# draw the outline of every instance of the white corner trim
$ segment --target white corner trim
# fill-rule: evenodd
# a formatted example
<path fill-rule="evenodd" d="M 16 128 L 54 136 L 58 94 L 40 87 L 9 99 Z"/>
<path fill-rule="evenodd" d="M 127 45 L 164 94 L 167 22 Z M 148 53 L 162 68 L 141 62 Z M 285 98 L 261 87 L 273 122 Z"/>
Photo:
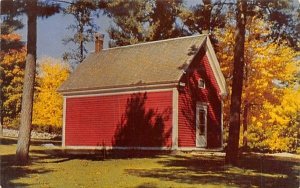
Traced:
<path fill-rule="evenodd" d="M 178 92 L 177 88 L 173 88 L 172 103 L 172 150 L 177 150 L 178 148 Z"/>
<path fill-rule="evenodd" d="M 208 58 L 210 64 L 214 74 L 219 87 L 220 87 L 221 93 L 219 93 L 223 96 L 225 96 L 227 95 L 226 84 L 224 76 L 221 70 L 220 65 L 217 59 L 215 52 L 213 48 L 210 40 L 208 36 L 207 39 L 206 46 L 207 44 L 206 54 Z"/>
<path fill-rule="evenodd" d="M 63 100 L 63 115 L 62 120 L 63 118 L 62 131 L 62 147 L 65 147 L 65 133 L 66 119 L 66 98 L 64 95 Z"/>
<path fill-rule="evenodd" d="M 223 117 L 223 112 L 224 108 L 223 110 L 224 106 L 224 103 L 222 98 L 221 101 L 221 146 L 223 149 L 223 143 L 224 145 L 223 141 L 224 143 L 223 136 L 224 136 L 223 133 L 224 133 L 223 130 L 223 122 L 224 124 Z"/>

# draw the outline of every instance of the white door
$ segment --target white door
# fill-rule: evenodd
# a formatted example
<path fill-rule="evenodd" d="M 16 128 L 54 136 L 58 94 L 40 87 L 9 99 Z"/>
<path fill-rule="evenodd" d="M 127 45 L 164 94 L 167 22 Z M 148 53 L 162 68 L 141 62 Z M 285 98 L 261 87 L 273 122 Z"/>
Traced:
<path fill-rule="evenodd" d="M 197 104 L 196 111 L 196 147 L 207 147 L 207 105 L 199 104 Z"/>

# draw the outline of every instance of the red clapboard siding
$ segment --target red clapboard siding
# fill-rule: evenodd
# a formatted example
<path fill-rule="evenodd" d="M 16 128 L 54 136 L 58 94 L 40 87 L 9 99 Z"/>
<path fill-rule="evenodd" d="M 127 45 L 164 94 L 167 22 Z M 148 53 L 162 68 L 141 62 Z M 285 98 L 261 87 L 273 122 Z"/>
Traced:
<path fill-rule="evenodd" d="M 196 147 L 195 139 L 196 123 L 196 118 L 195 114 L 197 101 L 209 103 L 208 104 L 207 137 L 208 147 L 219 147 L 221 143 L 221 100 L 219 95 L 220 91 L 207 57 L 205 54 L 204 50 L 201 50 L 194 60 L 184 76 L 182 77 L 181 82 L 185 82 L 186 86 L 179 89 L 178 114 L 178 127 L 179 147 Z M 205 89 L 198 88 L 198 79 L 201 78 L 205 80 Z"/>
<path fill-rule="evenodd" d="M 96 96 L 72 98 L 66 98 L 66 113 L 65 136 L 65 142 L 66 146 L 171 146 L 172 112 L 172 91 L 164 91 L 160 92 L 153 92 L 134 94 L 125 94 L 105 96 Z M 134 136 L 130 134 L 135 133 Z M 162 136 L 159 135 L 161 132 Z"/>

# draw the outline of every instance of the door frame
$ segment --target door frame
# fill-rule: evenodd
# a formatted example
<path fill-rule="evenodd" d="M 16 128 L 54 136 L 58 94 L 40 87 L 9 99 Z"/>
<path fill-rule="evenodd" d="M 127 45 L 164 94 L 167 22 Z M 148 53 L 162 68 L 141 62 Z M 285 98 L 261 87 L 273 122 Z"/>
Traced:
<path fill-rule="evenodd" d="M 201 102 L 197 102 L 196 107 L 196 136 L 195 140 L 196 142 L 196 147 L 205 148 L 207 147 L 207 112 L 208 104 L 206 103 Z M 199 114 L 200 110 L 203 110 L 205 114 L 205 116 L 204 121 L 205 119 L 204 128 L 205 126 L 204 136 L 200 137 L 200 125 L 199 127 L 200 121 Z M 204 143 L 205 144 L 201 143 L 201 139 L 203 140 L 204 137 Z"/>

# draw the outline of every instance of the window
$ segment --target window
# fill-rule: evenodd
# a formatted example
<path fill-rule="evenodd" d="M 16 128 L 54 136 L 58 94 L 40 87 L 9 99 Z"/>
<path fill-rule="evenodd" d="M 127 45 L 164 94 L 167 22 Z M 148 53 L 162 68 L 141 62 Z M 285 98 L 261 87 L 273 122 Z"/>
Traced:
<path fill-rule="evenodd" d="M 205 88 L 205 81 L 204 80 L 200 78 L 198 81 L 198 88 Z"/>
<path fill-rule="evenodd" d="M 205 127 L 206 121 L 206 111 L 203 109 L 199 109 L 199 135 L 205 135 L 205 129 L 206 125 Z"/>

